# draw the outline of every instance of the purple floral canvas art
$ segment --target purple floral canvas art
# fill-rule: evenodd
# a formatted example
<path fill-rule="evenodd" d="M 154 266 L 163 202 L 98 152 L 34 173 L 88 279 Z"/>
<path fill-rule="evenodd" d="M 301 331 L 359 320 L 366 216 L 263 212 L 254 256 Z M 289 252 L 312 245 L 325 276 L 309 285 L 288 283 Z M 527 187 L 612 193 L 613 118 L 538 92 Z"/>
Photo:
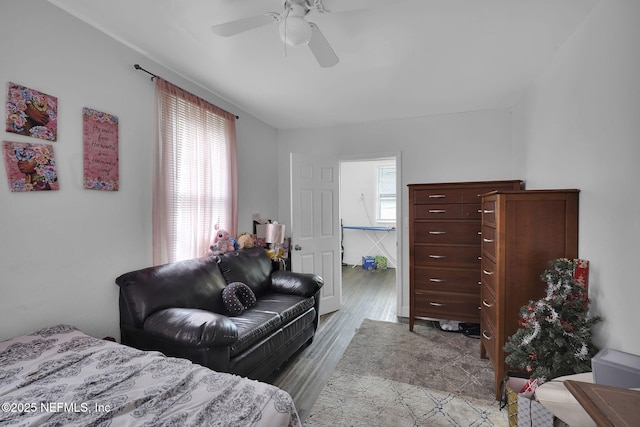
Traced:
<path fill-rule="evenodd" d="M 8 87 L 6 109 L 7 120 L 6 121 L 6 131 L 17 134 L 24 135 L 51 141 L 57 141 L 57 98 L 23 86 L 9 82 Z"/>
<path fill-rule="evenodd" d="M 58 190 L 59 186 L 53 148 L 52 144 L 36 144 L 4 141 L 4 154 L 6 167 L 10 190 L 14 192 L 36 191 L 49 190 Z"/>

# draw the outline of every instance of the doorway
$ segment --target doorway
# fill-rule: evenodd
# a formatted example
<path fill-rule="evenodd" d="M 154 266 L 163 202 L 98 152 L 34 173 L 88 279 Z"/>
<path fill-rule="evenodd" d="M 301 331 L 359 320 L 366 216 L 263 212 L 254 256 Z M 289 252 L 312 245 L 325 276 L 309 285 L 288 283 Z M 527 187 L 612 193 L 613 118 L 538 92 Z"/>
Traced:
<path fill-rule="evenodd" d="M 363 270 L 363 257 L 367 257 L 374 262 L 373 268 L 393 270 L 395 274 L 395 285 L 398 298 L 390 301 L 398 316 L 401 311 L 400 300 L 401 279 L 400 275 L 401 255 L 401 230 L 399 218 L 400 207 L 402 202 L 400 181 L 401 181 L 399 154 L 375 155 L 369 157 L 341 158 L 339 162 L 340 177 L 339 202 L 341 233 L 341 248 L 342 268 L 345 273 L 352 269 Z M 342 286 L 345 286 L 346 273 L 342 275 Z M 376 271 L 365 271 L 364 274 L 376 274 Z"/>

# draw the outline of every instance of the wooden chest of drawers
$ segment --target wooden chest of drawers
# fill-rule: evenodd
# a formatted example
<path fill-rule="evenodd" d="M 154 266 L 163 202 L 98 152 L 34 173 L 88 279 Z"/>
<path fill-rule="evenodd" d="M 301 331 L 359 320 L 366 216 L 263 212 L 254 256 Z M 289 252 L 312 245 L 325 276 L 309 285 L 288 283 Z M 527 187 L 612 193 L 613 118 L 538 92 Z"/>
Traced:
<path fill-rule="evenodd" d="M 481 212 L 481 194 L 497 190 L 520 190 L 523 182 L 515 180 L 432 184 L 409 184 L 410 301 L 410 330 L 413 330 L 415 318 L 419 317 L 480 323 L 480 296 Z"/>
<path fill-rule="evenodd" d="M 572 259 L 578 257 L 578 190 L 535 190 L 531 191 L 500 191 L 482 196 L 482 237 L 481 282 L 481 356 L 490 358 L 495 371 L 495 386 L 496 400 L 500 397 L 500 384 L 509 368 L 505 365 L 505 354 L 503 348 L 508 339 L 519 327 L 520 309 L 530 301 L 539 299 L 545 295 L 546 287 L 540 276 L 549 266 L 551 260 L 564 257 Z"/>

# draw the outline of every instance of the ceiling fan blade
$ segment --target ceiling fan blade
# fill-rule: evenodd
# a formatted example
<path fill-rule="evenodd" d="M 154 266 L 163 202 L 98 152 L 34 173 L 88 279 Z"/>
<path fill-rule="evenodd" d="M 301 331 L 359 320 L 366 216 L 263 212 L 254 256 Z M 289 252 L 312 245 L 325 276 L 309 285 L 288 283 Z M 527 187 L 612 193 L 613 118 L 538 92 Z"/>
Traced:
<path fill-rule="evenodd" d="M 214 33 L 226 37 L 231 36 L 269 24 L 275 22 L 274 13 L 269 12 L 265 14 L 247 18 L 245 18 L 217 25 L 211 27 Z M 275 14 L 276 18 L 279 14 Z"/>
<path fill-rule="evenodd" d="M 335 65 L 339 62 L 339 59 L 330 45 L 316 24 L 309 22 L 312 29 L 312 35 L 308 45 L 315 58 L 321 67 L 331 67 Z"/>

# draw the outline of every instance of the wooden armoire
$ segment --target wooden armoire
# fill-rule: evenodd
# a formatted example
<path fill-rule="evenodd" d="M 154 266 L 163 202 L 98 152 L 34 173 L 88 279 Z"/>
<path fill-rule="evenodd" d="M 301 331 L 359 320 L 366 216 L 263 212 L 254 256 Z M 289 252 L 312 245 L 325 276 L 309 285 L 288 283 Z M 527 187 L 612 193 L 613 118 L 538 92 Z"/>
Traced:
<path fill-rule="evenodd" d="M 522 181 L 513 180 L 509 181 L 495 181 L 425 184 L 408 184 L 409 196 L 410 295 L 410 330 L 413 330 L 415 318 L 420 317 L 476 323 L 480 323 L 480 279 L 481 233 L 481 195 L 496 190 L 518 190 L 522 188 Z"/>
<path fill-rule="evenodd" d="M 489 357 L 495 371 L 495 397 L 499 399 L 501 382 L 509 370 L 505 363 L 505 353 L 503 348 L 508 339 L 519 327 L 520 309 L 531 300 L 538 300 L 546 294 L 546 285 L 540 277 L 550 266 L 549 261 L 559 258 L 578 258 L 578 214 L 579 190 L 567 190 L 543 190 L 499 191 L 483 195 L 482 200 L 482 249 L 481 272 L 481 357 Z"/>

